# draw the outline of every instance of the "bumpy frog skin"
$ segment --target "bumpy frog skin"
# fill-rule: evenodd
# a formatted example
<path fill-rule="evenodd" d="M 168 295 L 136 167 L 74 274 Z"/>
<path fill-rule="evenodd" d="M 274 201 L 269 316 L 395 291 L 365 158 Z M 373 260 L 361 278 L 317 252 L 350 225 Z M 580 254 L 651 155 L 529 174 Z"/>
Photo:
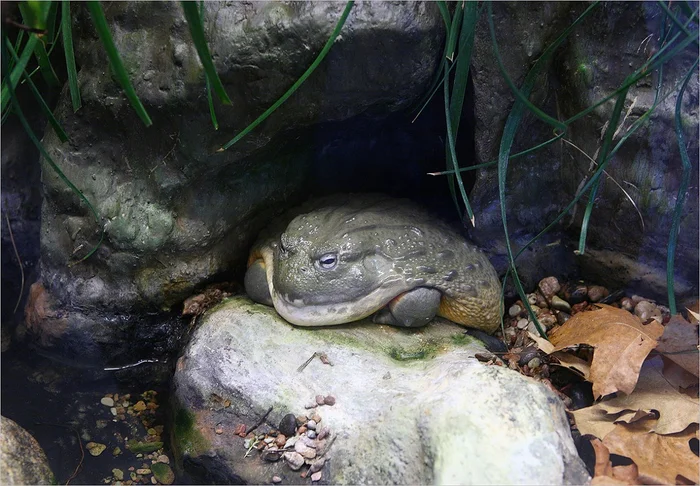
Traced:
<path fill-rule="evenodd" d="M 253 300 L 273 306 L 284 319 L 299 326 L 319 326 L 343 324 L 374 315 L 375 322 L 410 327 L 425 326 L 435 315 L 491 333 L 500 323 L 500 285 L 496 272 L 482 251 L 467 242 L 458 232 L 409 202 L 378 195 L 347 195 L 319 200 L 272 225 L 260 238 L 252 250 L 245 279 L 246 290 Z"/>

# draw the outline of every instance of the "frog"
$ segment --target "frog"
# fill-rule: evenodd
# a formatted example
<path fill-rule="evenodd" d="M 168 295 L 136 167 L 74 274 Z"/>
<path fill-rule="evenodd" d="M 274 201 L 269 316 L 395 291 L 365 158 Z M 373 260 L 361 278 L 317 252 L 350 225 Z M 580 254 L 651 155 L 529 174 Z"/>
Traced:
<path fill-rule="evenodd" d="M 441 220 L 414 202 L 378 194 L 347 194 L 320 198 L 289 212 L 262 231 L 250 252 L 243 285 L 252 301 L 273 307 L 282 318 L 294 325 L 305 327 L 347 324 L 370 317 L 376 323 L 408 328 L 418 328 L 426 325 L 437 316 L 491 334 L 499 327 L 501 314 L 501 287 L 497 273 L 484 252 L 466 239 L 458 229 Z"/>

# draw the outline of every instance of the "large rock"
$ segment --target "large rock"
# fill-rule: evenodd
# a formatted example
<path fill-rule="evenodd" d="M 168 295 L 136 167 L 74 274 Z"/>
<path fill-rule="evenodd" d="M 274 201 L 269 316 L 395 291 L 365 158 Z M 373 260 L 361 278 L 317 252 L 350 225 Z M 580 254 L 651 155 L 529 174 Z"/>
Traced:
<path fill-rule="evenodd" d="M 174 384 L 176 426 L 172 441 L 181 461 L 190 472 L 205 470 L 209 481 L 267 483 L 277 474 L 286 483 L 307 483 L 282 462 L 264 462 L 256 453 L 246 458 L 243 440 L 232 432 L 240 422 L 251 428 L 271 406 L 272 410 L 257 432 L 276 427 L 286 413 L 313 415 L 304 408 L 316 395 L 335 396 L 336 404 L 314 410 L 323 418 L 319 425 L 330 429 L 332 442 L 323 471 L 323 480 L 333 484 L 583 484 L 589 478 L 574 448 L 562 403 L 543 385 L 507 369 L 482 365 L 472 355 L 484 347 L 464 336 L 462 327 L 438 318 L 425 328 L 411 331 L 364 322 L 351 325 L 309 329 L 295 327 L 281 320 L 272 309 L 251 303 L 247 298 L 232 298 L 207 315 L 177 365 Z M 314 358 L 301 372 L 297 369 L 316 352 L 326 353 L 330 365 Z"/>
<path fill-rule="evenodd" d="M 56 484 L 44 452 L 36 440 L 24 429 L 11 419 L 0 415 L 0 427 L 2 431 L 0 435 L 0 484 L 7 485 L 46 484 Z"/>
<path fill-rule="evenodd" d="M 132 328 L 111 325 L 130 313 L 166 309 L 183 301 L 196 286 L 221 275 L 242 272 L 250 243 L 271 215 L 304 196 L 311 174 L 314 131 L 310 127 L 360 115 L 381 118 L 406 107 L 422 94 L 439 59 L 444 28 L 437 6 L 429 3 L 356 3 L 329 55 L 302 87 L 260 127 L 225 153 L 216 150 L 264 111 L 292 85 L 318 54 L 339 19 L 345 4 L 333 2 L 259 2 L 205 3 L 204 21 L 209 45 L 219 73 L 232 100 L 232 106 L 216 105 L 220 129 L 213 130 L 207 103 L 203 72 L 179 4 L 175 2 L 124 2 L 106 8 L 108 23 L 137 93 L 155 122 L 151 128 L 144 128 L 111 75 L 105 55 L 84 7 L 75 5 L 75 26 L 83 107 L 75 114 L 66 89 L 56 112 L 72 140 L 63 145 L 49 132 L 44 141 L 50 155 L 96 207 L 102 221 L 97 226 L 91 213 L 53 172 L 44 166 L 45 201 L 42 209 L 41 278 L 53 315 L 60 316 L 61 326 L 37 326 L 42 342 L 57 338 L 65 345 L 76 342 L 66 354 L 81 355 L 77 350 L 95 350 L 84 358 L 97 359 L 106 344 L 119 344 Z M 86 338 L 62 339 L 42 334 L 46 328 L 72 330 Z M 96 244 L 102 226 L 106 237 L 98 252 L 80 264 L 69 266 Z"/>

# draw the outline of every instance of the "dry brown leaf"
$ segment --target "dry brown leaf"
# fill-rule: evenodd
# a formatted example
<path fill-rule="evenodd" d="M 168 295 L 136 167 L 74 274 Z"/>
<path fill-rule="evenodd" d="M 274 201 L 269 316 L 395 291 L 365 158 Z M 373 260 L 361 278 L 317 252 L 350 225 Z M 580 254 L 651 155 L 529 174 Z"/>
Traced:
<path fill-rule="evenodd" d="M 663 354 L 683 368 L 696 376 L 700 376 L 698 356 L 698 325 L 689 323 L 681 315 L 674 315 L 666 325 L 662 336 L 658 341 L 657 351 Z"/>
<path fill-rule="evenodd" d="M 695 322 L 696 323 L 700 322 L 700 313 L 695 312 L 692 310 L 688 308 L 686 308 L 686 309 L 689 313 L 691 317 Z"/>
<path fill-rule="evenodd" d="M 533 333 L 528 331 L 528 337 L 532 340 L 537 344 L 538 348 L 546 354 L 550 354 L 554 349 L 554 345 L 546 339 L 543 338 Z"/>
<path fill-rule="evenodd" d="M 592 439 L 590 442 L 594 449 L 595 455 L 594 477 L 590 484 L 593 485 L 632 485 L 637 483 L 638 473 L 636 465 L 618 466 L 613 467 L 610 458 L 610 454 L 608 448 L 598 439 Z"/>
<path fill-rule="evenodd" d="M 611 453 L 621 455 L 632 459 L 639 469 L 639 481 L 644 484 L 677 484 L 682 477 L 697 484 L 700 477 L 698 473 L 700 461 L 690 448 L 689 441 L 698 436 L 698 426 L 694 424 L 681 433 L 670 435 L 661 435 L 648 431 L 652 421 L 641 421 L 630 425 L 616 425 L 615 430 L 606 436 L 603 441 Z"/>
<path fill-rule="evenodd" d="M 589 378 L 593 385 L 594 398 L 620 391 L 630 394 L 634 389 L 642 363 L 650 351 L 656 346 L 658 337 L 663 333 L 663 326 L 654 321 L 644 326 L 636 316 L 627 311 L 603 304 L 596 304 L 600 310 L 581 312 L 575 315 L 549 336 L 556 351 L 579 344 L 587 344 L 595 348 Z"/>
<path fill-rule="evenodd" d="M 658 420 L 649 430 L 661 434 L 668 434 L 677 433 L 686 429 L 689 424 L 698 423 L 699 400 L 681 393 L 664 378 L 662 372 L 663 362 L 658 356 L 645 362 L 642 368 L 637 384 L 633 393 L 627 396 L 620 396 L 599 403 L 590 408 L 599 408 L 610 414 L 626 411 L 640 411 L 644 413 L 654 410 L 658 411 L 660 415 Z"/>
<path fill-rule="evenodd" d="M 588 362 L 572 354 L 565 351 L 559 351 L 552 354 L 551 356 L 556 357 L 560 365 L 578 372 L 588 381 L 590 381 L 591 366 Z"/>
<path fill-rule="evenodd" d="M 574 416 L 576 426 L 582 435 L 591 435 L 599 438 L 603 438 L 609 433 L 613 431 L 616 423 L 632 423 L 645 418 L 653 417 L 653 414 L 637 411 L 623 411 L 610 414 L 596 405 L 589 407 L 569 412 Z"/>
<path fill-rule="evenodd" d="M 697 385 L 699 381 L 697 376 L 693 375 L 671 360 L 667 356 L 662 356 L 663 364 L 664 362 L 663 374 L 666 380 L 672 385 L 677 388 L 682 388 L 684 389 L 694 385 Z"/>

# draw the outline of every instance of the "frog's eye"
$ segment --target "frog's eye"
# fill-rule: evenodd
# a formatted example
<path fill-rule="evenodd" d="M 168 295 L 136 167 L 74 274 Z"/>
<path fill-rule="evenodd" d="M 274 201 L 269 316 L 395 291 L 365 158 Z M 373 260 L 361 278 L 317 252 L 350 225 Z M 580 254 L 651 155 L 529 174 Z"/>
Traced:
<path fill-rule="evenodd" d="M 318 265 L 323 269 L 331 269 L 335 267 L 337 263 L 337 255 L 334 253 L 329 253 L 321 256 L 318 260 Z"/>

